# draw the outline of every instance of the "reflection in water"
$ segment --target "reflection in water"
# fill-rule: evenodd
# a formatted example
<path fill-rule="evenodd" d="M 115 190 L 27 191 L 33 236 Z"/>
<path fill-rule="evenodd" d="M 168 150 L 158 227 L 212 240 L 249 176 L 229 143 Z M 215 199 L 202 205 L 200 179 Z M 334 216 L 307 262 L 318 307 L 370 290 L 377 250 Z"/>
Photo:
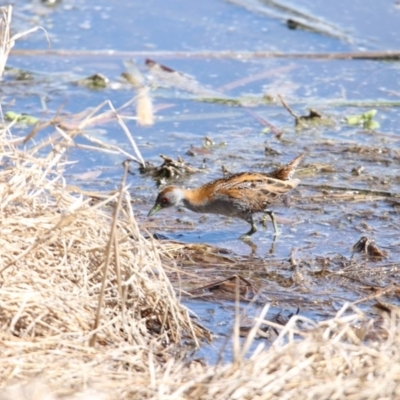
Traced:
<path fill-rule="evenodd" d="M 240 303 L 238 309 L 233 302 L 224 301 L 216 302 L 210 302 L 198 300 L 185 300 L 183 303 L 194 312 L 199 323 L 211 331 L 213 335 L 213 339 L 212 343 L 206 344 L 204 343 L 201 348 L 196 350 L 191 354 L 191 359 L 204 358 L 208 363 L 213 364 L 232 362 L 234 359 L 234 341 L 238 340 L 240 344 L 240 352 L 245 351 L 246 357 L 249 357 L 254 351 L 262 346 L 268 348 L 278 336 L 280 332 L 276 327 L 285 325 L 291 316 L 299 314 L 299 309 L 294 306 L 289 309 L 280 309 L 269 304 L 255 303 L 246 304 Z M 246 338 L 255 324 L 259 324 L 254 340 L 250 343 L 246 343 Z M 234 333 L 234 325 L 238 319 L 239 329 L 239 338 L 235 340 Z M 300 313 L 307 318 L 316 318 L 312 313 Z M 272 322 L 271 325 L 261 323 L 264 320 Z"/>

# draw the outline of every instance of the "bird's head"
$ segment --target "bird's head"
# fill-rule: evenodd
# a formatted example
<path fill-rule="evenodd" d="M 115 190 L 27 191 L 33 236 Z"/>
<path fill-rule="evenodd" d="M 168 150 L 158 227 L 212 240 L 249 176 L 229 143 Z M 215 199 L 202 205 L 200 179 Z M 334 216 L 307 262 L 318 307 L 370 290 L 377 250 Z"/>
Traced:
<path fill-rule="evenodd" d="M 155 204 L 149 212 L 148 217 L 153 215 L 162 209 L 167 208 L 174 206 L 179 206 L 184 197 L 183 191 L 179 188 L 175 186 L 168 186 L 161 191 L 158 195 Z"/>

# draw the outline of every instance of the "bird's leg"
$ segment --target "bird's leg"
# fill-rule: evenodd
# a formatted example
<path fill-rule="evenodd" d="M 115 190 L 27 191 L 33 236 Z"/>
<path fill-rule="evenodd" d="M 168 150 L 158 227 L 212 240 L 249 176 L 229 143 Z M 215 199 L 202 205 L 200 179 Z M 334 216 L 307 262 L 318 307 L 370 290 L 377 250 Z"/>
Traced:
<path fill-rule="evenodd" d="M 248 232 L 241 236 L 240 237 L 241 240 L 249 240 L 251 235 L 253 235 L 257 230 L 257 228 L 252 216 L 245 220 L 251 224 L 251 228 Z"/>
<path fill-rule="evenodd" d="M 264 228 L 267 228 L 267 215 L 263 215 L 261 219 L 261 223 Z"/>
<path fill-rule="evenodd" d="M 274 231 L 274 235 L 275 237 L 279 235 L 280 233 L 278 229 L 275 217 L 273 211 L 269 210 L 265 210 L 264 212 L 270 216 L 273 225 Z"/>

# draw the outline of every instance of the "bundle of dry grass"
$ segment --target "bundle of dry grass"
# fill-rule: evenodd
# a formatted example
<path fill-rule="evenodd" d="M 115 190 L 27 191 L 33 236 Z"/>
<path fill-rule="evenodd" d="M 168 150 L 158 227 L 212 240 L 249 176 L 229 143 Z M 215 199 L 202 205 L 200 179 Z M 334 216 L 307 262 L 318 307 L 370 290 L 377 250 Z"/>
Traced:
<path fill-rule="evenodd" d="M 183 379 L 181 373 L 169 378 L 170 394 L 172 398 L 203 399 L 355 399 L 394 399 L 400 397 L 400 312 L 393 311 L 385 320 L 381 326 L 376 326 L 364 319 L 362 313 L 355 309 L 349 309 L 347 304 L 335 318 L 317 324 L 299 317 L 293 317 L 287 326 L 283 328 L 279 337 L 270 349 L 262 351 L 262 344 L 247 360 L 243 357 L 252 339 L 251 334 L 247 344 L 240 349 L 238 345 L 234 363 L 211 368 L 198 366 L 197 370 Z M 302 334 L 297 324 L 298 320 L 303 320 Z M 295 338 L 296 333 L 304 337 L 300 340 Z"/>
<path fill-rule="evenodd" d="M 171 352 L 179 350 L 183 339 L 196 344 L 201 337 L 208 337 L 208 332 L 192 323 L 187 311 L 179 302 L 161 264 L 157 246 L 144 238 L 139 230 L 131 205 L 131 199 L 123 177 L 120 192 L 104 197 L 96 203 L 68 187 L 62 175 L 66 160 L 64 156 L 82 127 L 78 126 L 64 132 L 55 120 L 56 134 L 29 149 L 22 145 L 42 128 L 39 124 L 25 139 L 12 137 L 10 129 L 16 121 L 11 122 L 7 127 L 3 120 L 3 126 L 0 130 L 0 202 L 1 215 L 0 244 L 0 334 L 2 361 L 0 367 L 0 387 L 9 387 L 12 383 L 39 382 L 28 385 L 43 394 L 45 390 L 62 394 L 75 393 L 86 389 L 93 380 L 106 388 L 114 385 L 116 379 L 141 373 L 139 380 L 147 383 L 154 370 L 171 358 Z M 0 67 L 5 65 L 9 51 L 19 36 L 10 37 L 11 6 L 0 8 L 0 30 L 1 34 Z M 23 385 L 0 393 L 26 393 Z M 82 122 L 83 126 L 91 121 L 90 115 Z M 121 120 L 113 108 L 114 119 Z M 134 150 L 138 148 L 131 137 Z M 127 127 L 120 121 L 125 132 Z"/>
<path fill-rule="evenodd" d="M 77 370 L 72 367 L 84 368 L 85 374 L 76 383 L 82 390 L 88 383 L 93 387 L 82 393 L 78 393 L 78 388 L 70 390 L 71 394 L 70 400 L 83 398 L 104 399 L 142 398 L 149 399 L 313 399 L 394 399 L 400 397 L 400 321 L 398 313 L 393 312 L 378 329 L 364 320 L 362 313 L 349 310 L 344 307 L 335 318 L 316 324 L 305 319 L 300 332 L 298 325 L 299 317 L 293 317 L 286 327 L 274 326 L 282 330 L 278 339 L 271 348 L 264 350 L 262 340 L 256 351 L 249 358 L 245 357 L 248 346 L 254 339 L 256 326 L 242 347 L 236 342 L 235 361 L 224 365 L 210 366 L 195 362 L 187 363 L 171 358 L 163 365 L 152 362 L 133 372 L 124 366 L 132 360 L 123 349 L 109 353 L 119 354 L 120 369 L 113 371 L 111 367 L 105 368 L 107 361 L 101 348 L 83 358 L 83 349 L 75 349 L 76 360 L 64 362 L 54 354 L 54 367 L 62 368 L 64 383 L 76 379 Z M 65 393 L 64 386 L 52 380 L 53 376 L 46 371 L 41 377 L 46 379 L 46 384 L 35 380 L 29 384 L 8 387 L 0 395 L 0 400 L 23 399 L 61 399 L 55 393 Z M 104 376 L 100 377 L 97 370 L 104 371 Z M 295 338 L 296 334 L 302 335 L 303 339 Z M 271 323 L 260 320 L 260 325 Z M 44 365 L 36 359 L 37 364 Z"/>
<path fill-rule="evenodd" d="M 170 358 L 172 349 L 185 338 L 194 343 L 208 333 L 192 323 L 187 311 L 179 302 L 161 264 L 157 247 L 154 243 L 145 239 L 140 232 L 132 210 L 129 192 L 123 183 L 119 191 L 94 204 L 91 199 L 71 192 L 63 179 L 64 155 L 71 142 L 66 132 L 49 142 L 51 150 L 46 155 L 41 145 L 27 149 L 15 145 L 17 141 L 5 126 L 0 133 L 0 205 L 1 209 L 0 252 L 0 333 L 2 360 L 0 367 L 0 385 L 5 386 L 17 382 L 28 382 L 39 375 L 53 391 L 64 394 L 82 390 L 92 382 L 104 382 L 106 388 L 115 384 L 115 380 L 142 372 L 141 380 L 147 383 L 154 368 L 158 368 Z"/>

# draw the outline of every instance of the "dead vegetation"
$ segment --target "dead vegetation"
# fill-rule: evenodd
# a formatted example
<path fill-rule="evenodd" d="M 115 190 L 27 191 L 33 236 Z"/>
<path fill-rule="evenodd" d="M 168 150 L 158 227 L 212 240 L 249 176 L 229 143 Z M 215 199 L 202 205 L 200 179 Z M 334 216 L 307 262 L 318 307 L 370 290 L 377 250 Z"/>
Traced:
<path fill-rule="evenodd" d="M 137 222 L 122 168 L 120 190 L 111 194 L 102 194 L 94 204 L 88 193 L 68 185 L 63 174 L 67 159 L 66 154 L 84 125 L 115 117 L 129 137 L 126 127 L 110 104 L 111 111 L 95 118 L 96 111 L 69 125 L 53 120 L 56 133 L 46 141 L 30 147 L 24 145 L 40 129 L 39 125 L 25 138 L 14 137 L 11 131 L 14 122 L 4 123 L 0 131 L 0 200 L 1 214 L 0 245 L 0 336 L 1 346 L 0 381 L 0 400 L 23 399 L 126 399 L 216 399 L 333 398 L 366 399 L 396 398 L 400 396 L 400 325 L 398 307 L 385 305 L 383 317 L 379 322 L 368 321 L 356 307 L 344 306 L 335 318 L 317 323 L 296 315 L 284 326 L 265 320 L 267 305 L 244 341 L 239 341 L 239 324 L 235 324 L 233 337 L 234 358 L 231 363 L 213 366 L 184 359 L 187 350 L 211 337 L 180 303 L 170 280 L 171 275 L 181 273 L 174 264 L 178 251 L 187 263 L 218 264 L 233 265 L 228 254 L 198 245 L 197 252 L 183 246 L 145 239 Z M 268 350 L 262 340 L 252 355 L 248 351 L 259 329 L 271 326 L 280 334 Z M 144 163 L 131 137 L 135 156 L 93 138 L 91 150 L 117 153 Z M 3 33 L 3 67 L 12 43 L 7 28 Z M 236 286 L 230 280 L 220 281 L 218 288 L 235 295 Z M 3 23 L 11 20 L 11 8 L 2 8 Z M 256 290 L 244 279 L 244 295 Z M 168 261 L 168 276 L 161 260 Z M 215 286 L 201 288 L 213 291 Z M 396 284 L 390 289 L 397 293 Z"/>
<path fill-rule="evenodd" d="M 11 133 L 4 127 L 1 133 L 1 245 L 0 332 L 2 352 L 1 374 L 1 399 L 86 398 L 208 399 L 281 398 L 345 398 L 363 399 L 394 398 L 399 395 L 400 369 L 400 327 L 398 310 L 394 309 L 378 325 L 366 320 L 360 310 L 344 308 L 334 319 L 316 323 L 296 315 L 284 326 L 265 320 L 263 314 L 243 343 L 239 341 L 239 326 L 233 337 L 235 353 L 233 363 L 211 366 L 195 361 L 183 362 L 186 345 L 208 337 L 208 333 L 191 320 L 185 308 L 181 306 L 160 261 L 160 255 L 171 251 L 171 246 L 144 239 L 134 216 L 128 191 L 123 184 L 120 191 L 93 205 L 86 196 L 70 193 L 63 177 L 64 155 L 70 142 L 62 137 L 53 143 L 50 152 L 40 154 L 15 146 Z M 262 340 L 252 356 L 247 352 L 262 326 L 273 326 L 280 334 L 270 349 L 265 349 Z M 98 327 L 93 329 L 97 310 L 101 310 Z M 216 253 L 209 256 L 222 261 L 226 255 Z M 99 302 L 104 283 L 104 300 Z"/>
<path fill-rule="evenodd" d="M 109 196 L 93 205 L 90 198 L 69 192 L 63 177 L 64 154 L 70 144 L 66 137 L 51 142 L 52 149 L 46 154 L 14 146 L 10 132 L 5 126 L 1 132 L 1 168 L 0 172 L 1 212 L 1 227 L 0 239 L 2 247 L 0 262 L 1 281 L 0 296 L 0 332 L 2 343 L 1 385 L 28 380 L 42 374 L 56 386 L 65 386 L 66 374 L 70 376 L 65 392 L 81 386 L 88 376 L 101 378 L 105 370 L 114 375 L 122 371 L 141 371 L 149 362 L 153 368 L 167 361 L 173 348 L 186 339 L 195 344 L 209 333 L 192 323 L 187 310 L 180 304 L 160 262 L 159 247 L 142 236 L 130 205 L 131 199 L 126 186 L 122 184 L 120 191 Z"/>
<path fill-rule="evenodd" d="M 172 353 L 181 354 L 183 340 L 198 345 L 200 339 L 210 337 L 207 331 L 193 323 L 188 312 L 179 302 L 161 264 L 158 246 L 142 237 L 131 206 L 131 198 L 121 170 L 121 186 L 119 191 L 106 196 L 94 204 L 89 197 L 67 187 L 63 174 L 66 161 L 65 154 L 73 144 L 82 124 L 67 129 L 54 121 L 56 133 L 49 139 L 35 146 L 24 147 L 22 138 L 15 138 L 10 131 L 12 123 L 2 125 L 0 151 L 1 156 L 0 185 L 1 228 L 0 239 L 2 250 L 0 260 L 1 285 L 0 290 L 0 332 L 2 347 L 1 385 L 5 386 L 15 382 L 25 382 L 42 375 L 52 388 L 59 387 L 58 393 L 68 393 L 80 390 L 94 378 L 100 381 L 105 371 L 117 377 L 122 371 L 129 374 L 146 369 L 146 375 L 170 358 Z M 83 126 L 92 119 L 90 114 L 84 118 Z M 8 15 L 12 10 L 8 8 L 1 11 Z M 104 147 L 95 142 L 100 152 Z M 2 21 L 9 21 L 10 17 L 4 17 Z"/>

